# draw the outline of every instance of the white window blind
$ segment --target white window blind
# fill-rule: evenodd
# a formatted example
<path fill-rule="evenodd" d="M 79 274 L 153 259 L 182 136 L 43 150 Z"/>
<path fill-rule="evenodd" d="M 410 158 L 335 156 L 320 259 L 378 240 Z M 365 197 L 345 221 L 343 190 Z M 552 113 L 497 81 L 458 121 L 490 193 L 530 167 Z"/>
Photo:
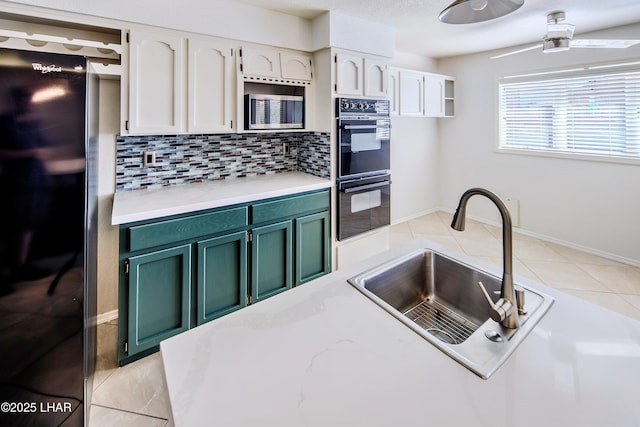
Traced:
<path fill-rule="evenodd" d="M 640 158 L 640 71 L 585 73 L 568 77 L 552 78 L 513 82 L 502 82 L 499 87 L 500 117 L 500 148 L 511 148 L 554 152 Z"/>

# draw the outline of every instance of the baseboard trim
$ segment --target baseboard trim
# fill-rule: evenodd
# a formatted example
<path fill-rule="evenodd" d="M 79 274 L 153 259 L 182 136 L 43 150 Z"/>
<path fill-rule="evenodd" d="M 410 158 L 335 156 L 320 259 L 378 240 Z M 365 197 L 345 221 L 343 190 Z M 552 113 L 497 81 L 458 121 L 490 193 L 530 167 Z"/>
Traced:
<path fill-rule="evenodd" d="M 392 220 L 390 225 L 395 225 L 408 221 L 413 220 L 420 217 L 441 211 L 442 211 L 442 209 L 434 208 L 436 209 L 431 209 L 423 211 L 400 218 L 395 218 Z"/>
<path fill-rule="evenodd" d="M 636 267 L 640 267 L 640 260 L 628 258 L 604 251 L 584 246 L 550 236 L 520 228 L 513 227 L 513 233 L 535 238 L 540 240 L 577 250 L 604 258 Z M 501 227 L 502 226 L 501 222 L 490 221 L 483 218 L 467 215 L 467 217 L 478 222 L 497 227 Z M 445 208 L 440 208 L 439 211 L 441 211 L 453 214 L 453 210 Z"/>

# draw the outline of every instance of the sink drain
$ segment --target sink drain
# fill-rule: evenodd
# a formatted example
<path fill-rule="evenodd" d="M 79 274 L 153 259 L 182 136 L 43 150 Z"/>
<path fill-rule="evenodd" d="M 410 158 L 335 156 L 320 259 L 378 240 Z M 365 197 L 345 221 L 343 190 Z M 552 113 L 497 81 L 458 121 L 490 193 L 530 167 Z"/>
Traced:
<path fill-rule="evenodd" d="M 474 331 L 478 329 L 477 325 L 461 316 L 444 306 L 432 300 L 426 300 L 404 313 L 404 315 L 443 342 L 450 344 L 459 344 L 465 341 Z"/>
<path fill-rule="evenodd" d="M 446 332 L 445 331 L 433 328 L 428 328 L 425 330 L 437 338 L 441 341 L 442 341 L 449 344 L 456 344 L 456 342 L 453 336 Z"/>

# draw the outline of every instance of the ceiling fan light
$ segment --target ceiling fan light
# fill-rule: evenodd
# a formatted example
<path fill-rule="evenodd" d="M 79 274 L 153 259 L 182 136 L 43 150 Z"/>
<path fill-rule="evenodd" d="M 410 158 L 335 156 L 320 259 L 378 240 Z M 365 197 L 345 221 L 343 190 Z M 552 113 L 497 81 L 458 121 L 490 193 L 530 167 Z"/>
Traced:
<path fill-rule="evenodd" d="M 569 50 L 570 46 L 570 38 L 545 38 L 543 41 L 543 53 L 551 53 L 565 51 Z"/>
<path fill-rule="evenodd" d="M 554 38 L 565 38 L 570 39 L 573 37 L 575 26 L 571 24 L 565 23 L 561 23 L 557 24 L 549 24 L 547 32 L 547 38 L 553 39 Z"/>
<path fill-rule="evenodd" d="M 524 4 L 524 0 L 456 0 L 441 12 L 439 16 L 439 20 L 444 23 L 455 24 L 466 24 L 486 21 L 506 15 L 518 9 Z"/>

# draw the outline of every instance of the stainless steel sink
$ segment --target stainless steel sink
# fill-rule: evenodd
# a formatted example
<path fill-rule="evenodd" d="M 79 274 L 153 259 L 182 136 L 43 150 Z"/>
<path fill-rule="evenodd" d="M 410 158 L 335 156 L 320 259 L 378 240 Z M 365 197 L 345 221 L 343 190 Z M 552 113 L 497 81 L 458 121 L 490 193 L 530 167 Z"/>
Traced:
<path fill-rule="evenodd" d="M 445 353 L 486 380 L 509 356 L 551 306 L 553 298 L 543 293 L 517 283 L 518 287 L 524 290 L 526 314 L 520 314 L 520 327 L 516 329 L 506 328 L 489 317 L 488 303 L 477 283 L 482 282 L 490 295 L 495 295 L 494 299 L 499 298 L 501 283 L 499 278 L 432 249 L 424 248 L 354 276 L 348 280 L 354 287 Z"/>

